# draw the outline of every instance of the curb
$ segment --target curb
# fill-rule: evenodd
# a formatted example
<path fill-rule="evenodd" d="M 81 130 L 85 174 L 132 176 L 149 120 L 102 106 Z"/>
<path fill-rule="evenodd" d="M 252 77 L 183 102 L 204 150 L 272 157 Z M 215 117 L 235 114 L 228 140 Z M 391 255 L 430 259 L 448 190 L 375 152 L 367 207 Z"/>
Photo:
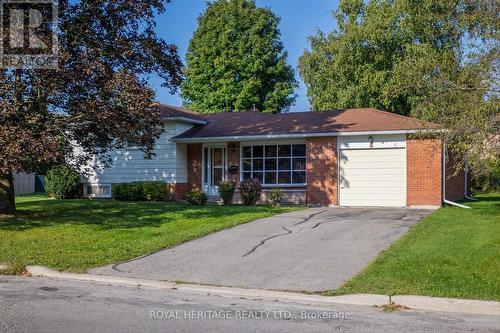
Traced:
<path fill-rule="evenodd" d="M 476 314 L 500 316 L 500 302 L 450 298 L 445 298 L 424 296 L 402 295 L 400 296 L 393 296 L 392 299 L 393 303 L 404 305 L 412 309 L 442 312 L 450 312 L 459 313 Z"/>
<path fill-rule="evenodd" d="M 57 272 L 41 266 L 27 266 L 26 270 L 31 276 L 84 281 L 139 287 L 146 287 L 158 289 L 180 290 L 191 293 L 216 295 L 224 297 L 235 297 L 259 300 L 263 299 L 288 303 L 292 302 L 307 305 L 331 305 L 336 304 L 370 306 L 380 306 L 391 303 L 389 296 L 372 294 L 359 294 L 336 296 L 325 296 L 304 294 L 295 292 L 278 291 L 229 287 L 225 287 L 178 283 L 167 281 L 117 277 L 92 274 L 80 274 Z M 397 304 L 413 310 L 476 314 L 500 316 L 500 302 L 419 296 L 392 296 L 392 301 Z"/>
<path fill-rule="evenodd" d="M 125 278 L 109 276 L 88 274 L 65 273 L 52 270 L 42 266 L 27 266 L 26 269 L 27 273 L 34 277 L 43 277 L 63 279 L 96 282 L 111 284 L 130 286 L 158 288 L 159 289 L 176 289 L 176 283 L 165 281 L 148 280 L 129 278 Z"/>

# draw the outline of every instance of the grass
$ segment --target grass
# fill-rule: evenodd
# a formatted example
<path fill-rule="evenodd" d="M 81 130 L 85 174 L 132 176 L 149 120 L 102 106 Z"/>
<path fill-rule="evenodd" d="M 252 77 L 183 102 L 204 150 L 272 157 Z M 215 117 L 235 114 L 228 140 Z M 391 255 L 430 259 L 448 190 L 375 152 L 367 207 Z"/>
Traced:
<path fill-rule="evenodd" d="M 370 293 L 392 295 L 419 295 L 490 300 L 500 300 L 500 193 L 491 193 L 478 196 L 480 201 L 466 203 L 473 208 L 468 210 L 456 207 L 444 207 L 428 216 L 415 226 L 404 236 L 376 258 L 368 267 L 337 290 L 324 293 L 328 295 L 337 295 L 357 293 Z"/>
<path fill-rule="evenodd" d="M 7 264 L 8 268 L 0 271 L 4 274 L 19 274 L 26 265 L 43 265 L 53 269 L 76 272 L 82 272 L 89 268 L 116 262 L 175 245 L 233 226 L 276 214 L 301 209 L 301 207 L 239 206 L 218 206 L 214 205 L 196 206 L 168 203 L 122 202 L 111 200 L 52 200 L 40 195 L 16 197 L 17 213 L 15 217 L 5 217 L 0 219 L 0 263 Z"/>

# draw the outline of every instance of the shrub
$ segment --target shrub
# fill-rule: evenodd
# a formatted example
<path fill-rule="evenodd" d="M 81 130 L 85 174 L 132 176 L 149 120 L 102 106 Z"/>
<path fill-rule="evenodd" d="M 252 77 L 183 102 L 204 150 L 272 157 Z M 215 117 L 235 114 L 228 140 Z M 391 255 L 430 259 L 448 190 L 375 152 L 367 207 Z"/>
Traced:
<path fill-rule="evenodd" d="M 145 182 L 142 182 L 142 187 L 145 201 L 166 201 L 168 198 L 167 193 L 167 185 L 165 182 L 157 181 L 149 181 Z"/>
<path fill-rule="evenodd" d="M 127 200 L 128 196 L 128 184 L 114 184 L 112 187 L 112 197 L 116 200 Z"/>
<path fill-rule="evenodd" d="M 219 195 L 221 198 L 224 205 L 231 205 L 233 198 L 235 190 L 235 185 L 233 182 L 229 181 L 223 181 L 219 183 Z"/>
<path fill-rule="evenodd" d="M 117 184 L 113 186 L 112 192 L 113 198 L 117 200 L 128 201 L 141 201 L 145 200 L 144 194 L 143 187 L 141 182 L 133 182 L 131 183 Z"/>
<path fill-rule="evenodd" d="M 246 179 L 240 183 L 239 189 L 242 201 L 246 205 L 253 205 L 260 199 L 261 193 L 262 188 L 259 179 Z"/>
<path fill-rule="evenodd" d="M 80 174 L 76 170 L 71 167 L 66 165 L 52 167 L 47 173 L 45 180 L 46 181 L 45 188 L 48 195 L 54 198 L 61 199 L 66 199 L 73 198 L 77 197 L 79 193 L 80 183 Z"/>
<path fill-rule="evenodd" d="M 491 171 L 487 171 L 472 178 L 472 187 L 473 191 L 486 192 L 494 192 L 500 190 L 500 160 L 496 160 L 498 161 L 493 161 L 489 162 L 490 166 L 488 169 Z"/>
<path fill-rule="evenodd" d="M 270 194 L 269 199 L 270 203 L 274 206 L 275 206 L 279 207 L 282 200 L 283 194 L 280 188 L 276 187 L 275 187 Z"/>
<path fill-rule="evenodd" d="M 163 182 L 159 181 L 141 181 L 139 182 L 126 183 L 122 184 L 117 184 L 113 186 L 113 198 L 117 200 L 128 201 L 166 201 L 168 198 L 167 184 Z"/>
<path fill-rule="evenodd" d="M 207 195 L 199 189 L 194 189 L 185 194 L 185 197 L 186 201 L 193 205 L 204 205 L 207 201 Z"/>

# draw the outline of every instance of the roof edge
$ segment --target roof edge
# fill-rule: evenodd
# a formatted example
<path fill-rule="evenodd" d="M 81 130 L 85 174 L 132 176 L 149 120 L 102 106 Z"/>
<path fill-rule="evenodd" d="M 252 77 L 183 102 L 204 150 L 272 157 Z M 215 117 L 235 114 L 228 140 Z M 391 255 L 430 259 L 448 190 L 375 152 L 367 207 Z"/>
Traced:
<path fill-rule="evenodd" d="M 427 131 L 434 132 L 440 132 L 445 131 L 442 129 L 427 129 L 418 129 L 396 130 L 365 131 L 341 132 L 325 132 L 321 133 L 309 132 L 300 133 L 282 134 L 256 135 L 228 136 L 209 137 L 179 138 L 175 137 L 171 138 L 172 141 L 182 143 L 216 142 L 227 141 L 249 141 L 263 139 L 279 139 L 298 138 L 315 137 L 338 136 L 374 135 L 395 134 L 410 134 Z"/>
<path fill-rule="evenodd" d="M 190 124 L 199 125 L 205 125 L 209 123 L 206 121 L 192 118 L 176 116 L 166 116 L 168 117 L 163 117 L 162 120 L 167 121 L 176 121 Z"/>

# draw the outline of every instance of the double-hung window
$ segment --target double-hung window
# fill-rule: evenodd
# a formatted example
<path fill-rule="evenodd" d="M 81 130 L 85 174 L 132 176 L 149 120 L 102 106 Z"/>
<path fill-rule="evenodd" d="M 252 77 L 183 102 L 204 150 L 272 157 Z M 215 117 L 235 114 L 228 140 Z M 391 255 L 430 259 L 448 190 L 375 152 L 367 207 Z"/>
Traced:
<path fill-rule="evenodd" d="M 255 178 L 259 180 L 263 185 L 306 185 L 306 144 L 274 144 L 272 145 L 254 145 L 242 147 L 242 179 Z"/>

